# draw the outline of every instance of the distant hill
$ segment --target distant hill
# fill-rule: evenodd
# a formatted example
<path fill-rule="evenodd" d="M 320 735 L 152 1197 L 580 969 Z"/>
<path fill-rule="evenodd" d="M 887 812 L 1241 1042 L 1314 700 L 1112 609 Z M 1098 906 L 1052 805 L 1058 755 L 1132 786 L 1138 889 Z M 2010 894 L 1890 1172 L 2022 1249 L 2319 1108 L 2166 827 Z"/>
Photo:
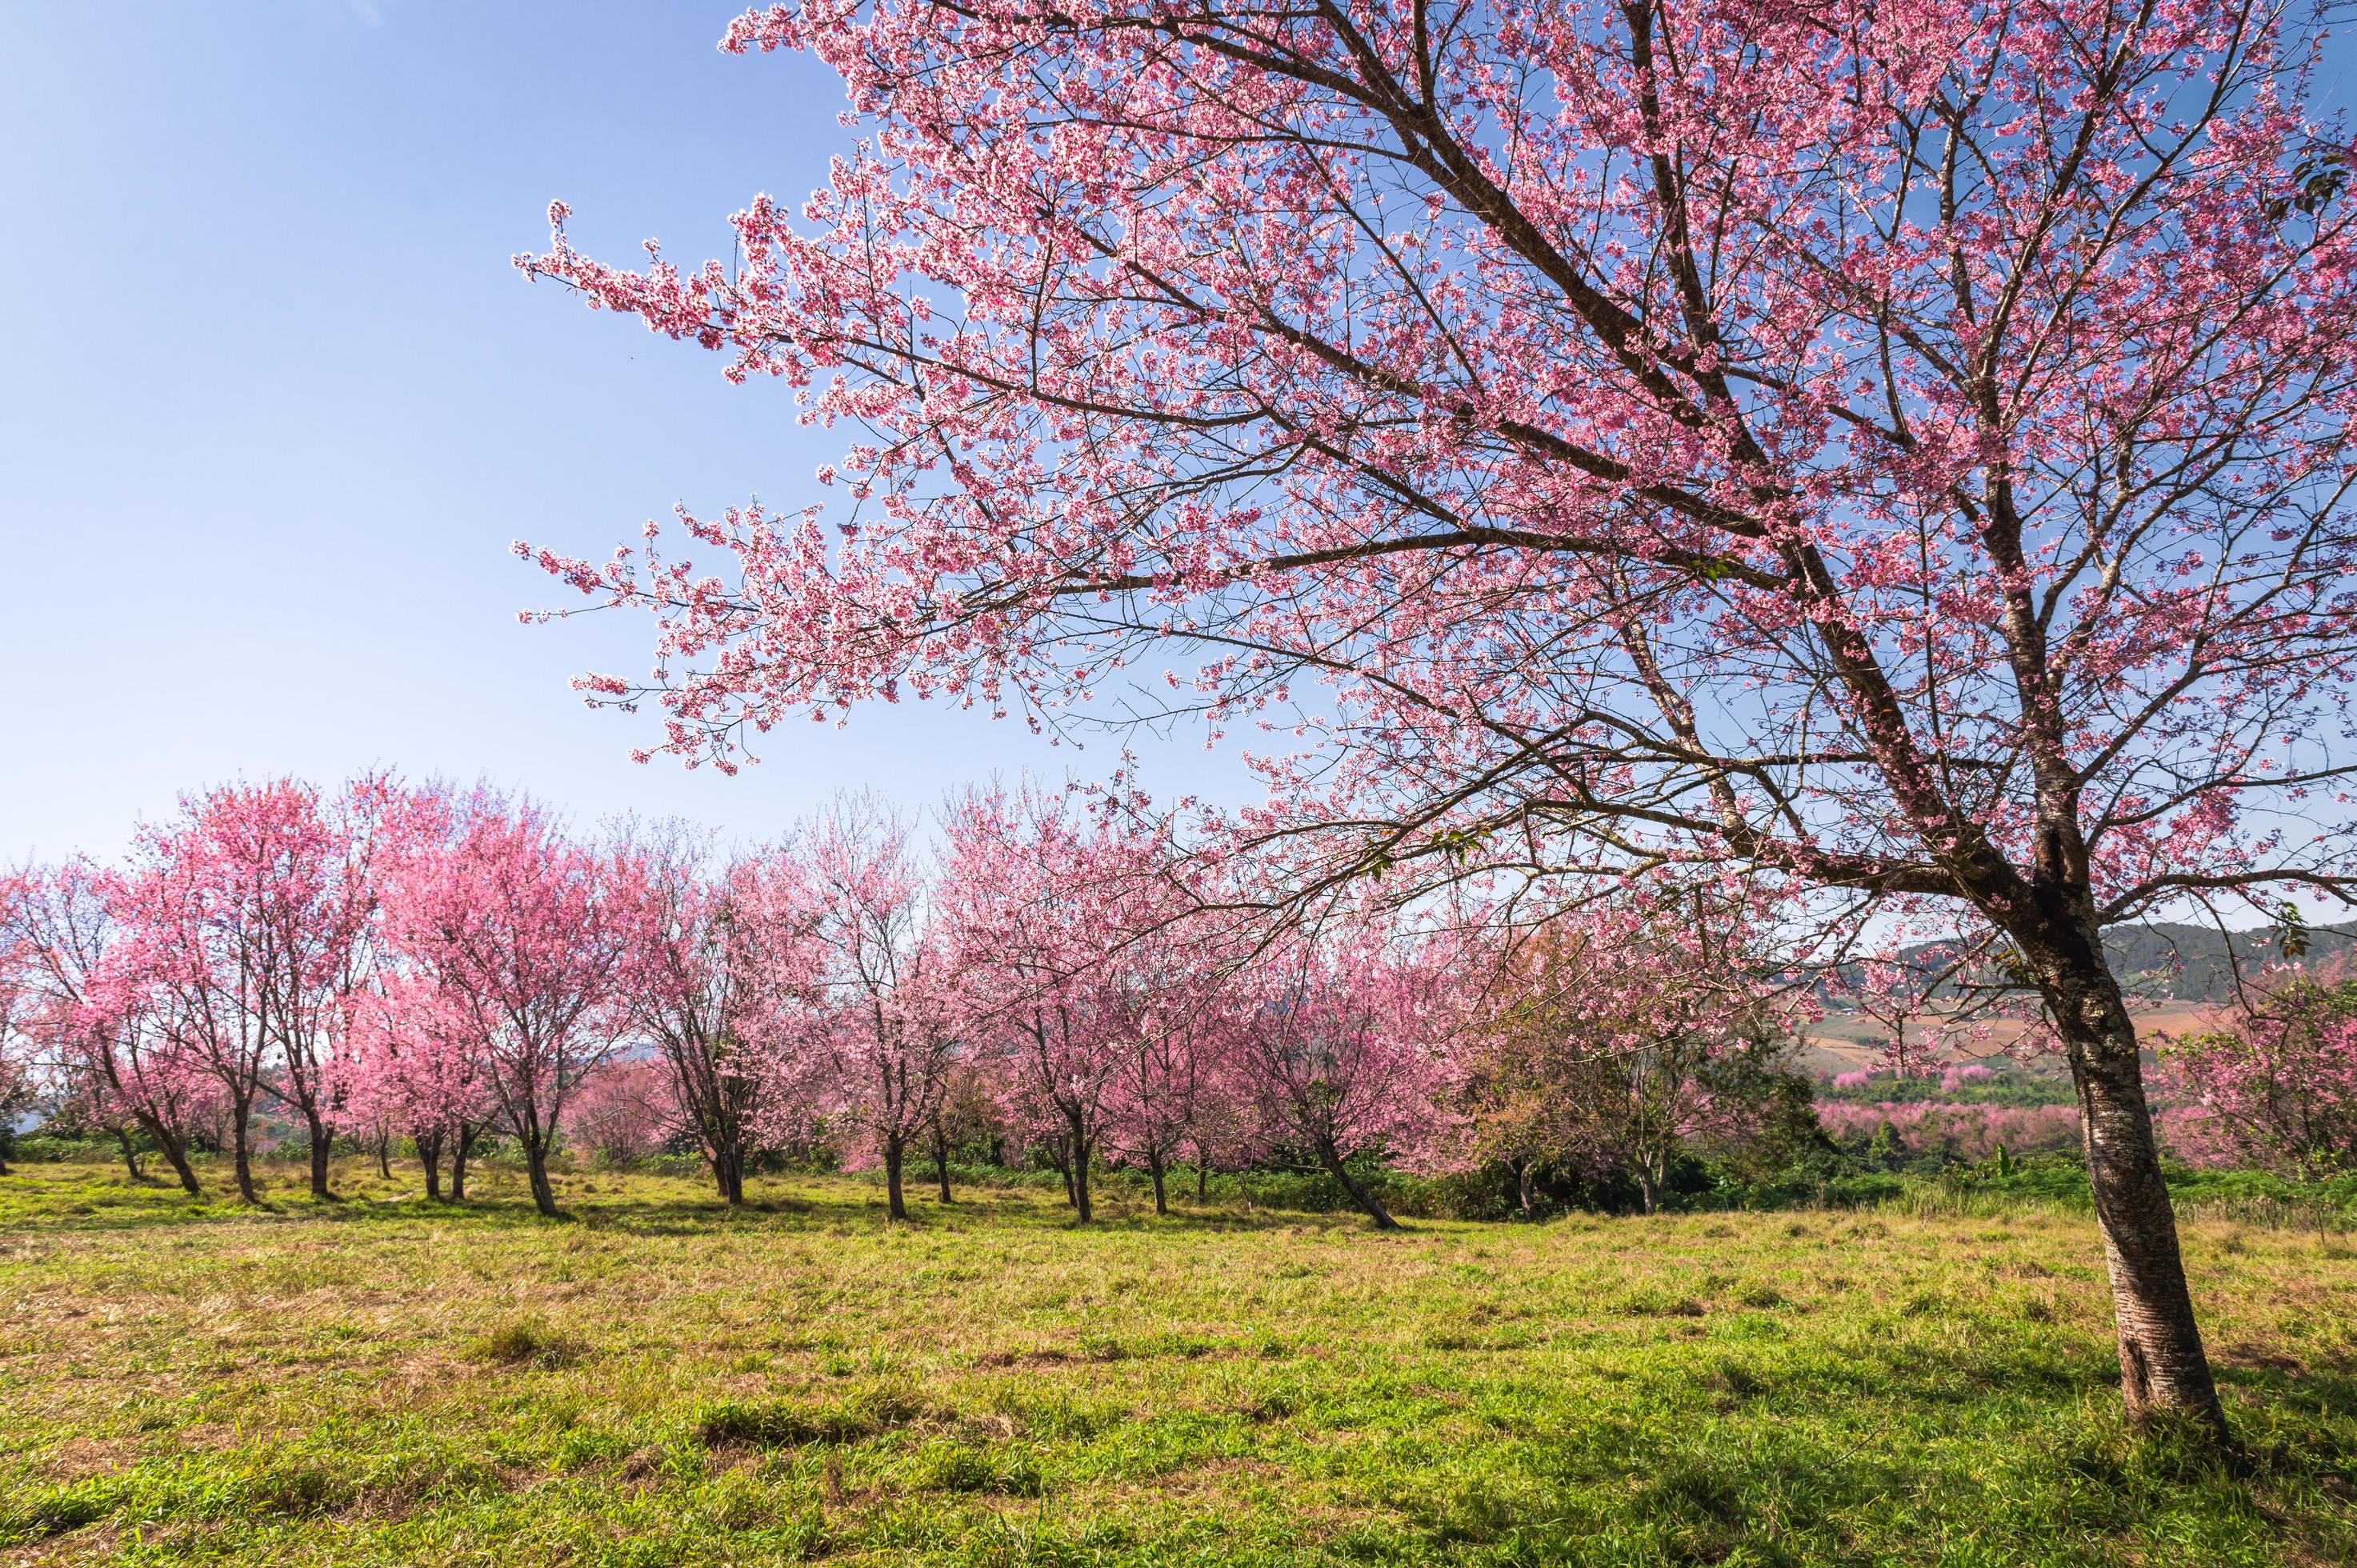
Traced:
<path fill-rule="evenodd" d="M 2114 927 L 2104 933 L 2105 950 L 2115 973 L 2132 998 L 2148 1002 L 2200 1003 L 2226 1001 L 2232 996 L 2233 968 L 2239 963 L 2246 975 L 2280 959 L 2277 930 L 2258 929 L 2222 933 L 2208 926 L 2163 922 Z M 2311 968 L 2357 950 L 2357 920 L 2341 924 L 2308 928 L 2308 948 L 2298 962 Z M 1903 950 L 1903 956 L 1930 969 L 1953 960 L 1953 949 L 1943 943 L 1924 943 Z M 1822 994 L 1834 1013 L 1848 1012 L 1848 1002 L 1840 988 L 1829 988 Z M 1954 984 L 1943 982 L 1934 994 L 1953 995 Z M 1841 971 L 1846 984 L 1857 983 L 1855 971 Z"/>
<path fill-rule="evenodd" d="M 2106 953 L 2124 985 L 2136 996 L 2181 1001 L 2223 1001 L 2231 995 L 2233 964 L 2240 963 L 2247 971 L 2280 960 L 2275 930 L 2262 929 L 2222 933 L 2211 927 L 2172 923 L 2114 927 L 2104 934 Z M 2357 922 L 2310 928 L 2309 948 L 2299 962 L 2311 967 L 2357 949 Z"/>

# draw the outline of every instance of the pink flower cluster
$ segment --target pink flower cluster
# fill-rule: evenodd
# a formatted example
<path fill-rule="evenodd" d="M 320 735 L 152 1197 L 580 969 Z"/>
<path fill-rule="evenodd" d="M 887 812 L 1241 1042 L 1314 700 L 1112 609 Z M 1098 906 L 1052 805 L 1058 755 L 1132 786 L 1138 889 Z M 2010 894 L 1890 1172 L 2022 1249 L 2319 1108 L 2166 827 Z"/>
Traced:
<path fill-rule="evenodd" d="M 2289 969 L 2266 976 L 2210 1027 L 2169 1043 L 2163 1054 L 2164 1092 L 2178 1104 L 2162 1117 L 2163 1133 L 2174 1149 L 2191 1163 L 2219 1165 L 2256 1165 L 2306 1180 L 2357 1170 L 2357 978 L 2344 961 L 2312 973 Z"/>
<path fill-rule="evenodd" d="M 2001 1147 L 2014 1156 L 2076 1152 L 2080 1146 L 2080 1121 L 2075 1106 L 2012 1107 L 1920 1101 L 1869 1104 L 1832 1101 L 1819 1106 L 1820 1123 L 1844 1148 L 1857 1153 L 1888 1127 L 1899 1151 L 1909 1158 L 1935 1155 L 1950 1161 L 1977 1161 L 1993 1157 Z"/>

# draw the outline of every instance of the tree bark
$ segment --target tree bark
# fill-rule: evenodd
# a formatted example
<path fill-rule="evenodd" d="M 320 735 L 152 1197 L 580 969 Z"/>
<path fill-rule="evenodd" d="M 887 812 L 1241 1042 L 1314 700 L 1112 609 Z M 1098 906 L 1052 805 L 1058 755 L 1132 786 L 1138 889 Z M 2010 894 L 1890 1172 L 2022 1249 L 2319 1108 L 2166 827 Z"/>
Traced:
<path fill-rule="evenodd" d="M 2141 1423 L 2170 1412 L 2192 1416 L 2222 1444 L 2232 1442 L 2193 1309 L 2144 1086 L 2136 1030 L 2089 919 L 2031 959 L 2071 1065 L 2082 1114 L 2083 1148 L 2112 1286 L 2125 1402 L 2129 1417 Z"/>
<path fill-rule="evenodd" d="M 1077 1207 L 1068 1138 L 1060 1136 L 1053 1142 L 1051 1158 L 1062 1179 L 1067 1207 Z"/>
<path fill-rule="evenodd" d="M 1080 1112 L 1069 1109 L 1066 1113 L 1069 1130 L 1071 1187 L 1078 1220 L 1084 1225 L 1092 1221 L 1092 1210 L 1089 1184 L 1090 1150 Z"/>
<path fill-rule="evenodd" d="M 949 1168 L 949 1149 L 944 1128 L 938 1112 L 931 1122 L 931 1130 L 939 1187 L 939 1201 L 945 1205 L 954 1203 Z"/>
<path fill-rule="evenodd" d="M 375 1149 L 382 1178 L 390 1180 L 392 1176 L 390 1157 L 391 1133 L 389 1127 L 380 1126 L 377 1131 Z"/>
<path fill-rule="evenodd" d="M 1535 1162 L 1525 1159 L 1514 1163 L 1514 1172 L 1517 1199 L 1522 1215 L 1526 1219 L 1535 1219 L 1535 1206 L 1533 1182 Z"/>
<path fill-rule="evenodd" d="M 134 1183 L 141 1183 L 146 1179 L 140 1166 L 135 1144 L 127 1127 L 117 1123 L 109 1129 L 116 1139 L 130 1178 Z"/>
<path fill-rule="evenodd" d="M 1155 1199 L 1155 1210 L 1157 1216 L 1167 1216 L 1169 1212 L 1166 1192 L 1165 1169 L 1162 1155 L 1158 1150 L 1149 1150 L 1148 1163 Z"/>
<path fill-rule="evenodd" d="M 1208 1165 L 1199 1145 L 1196 1154 L 1196 1200 L 1200 1206 L 1207 1200 L 1208 1186 Z"/>
<path fill-rule="evenodd" d="M 455 1130 L 451 1149 L 450 1200 L 454 1203 L 465 1202 L 467 1163 L 478 1133 L 462 1124 Z"/>
<path fill-rule="evenodd" d="M 712 1158 L 712 1169 L 719 1195 L 730 1208 L 741 1207 L 744 1202 L 744 1160 L 741 1147 L 725 1142 L 716 1145 Z"/>
<path fill-rule="evenodd" d="M 306 1118 L 309 1139 L 308 1159 L 310 1193 L 316 1201 L 335 1201 L 335 1196 L 329 1188 L 329 1162 L 332 1153 L 332 1136 L 320 1117 L 307 1108 Z"/>
<path fill-rule="evenodd" d="M 547 1150 L 545 1139 L 536 1134 L 526 1136 L 523 1140 L 530 1186 L 536 1210 L 543 1217 L 554 1218 L 558 1211 L 547 1169 Z"/>
<path fill-rule="evenodd" d="M 259 1198 L 253 1175 L 250 1144 L 250 1103 L 242 1101 L 234 1103 L 232 1109 L 233 1174 L 236 1186 L 242 1201 L 258 1206 Z"/>
<path fill-rule="evenodd" d="M 1378 1230 L 1396 1230 L 1403 1229 L 1372 1189 L 1350 1172 L 1338 1149 L 1329 1141 L 1321 1140 L 1318 1144 L 1318 1154 L 1329 1173 L 1336 1178 L 1358 1207 L 1371 1218 Z"/>
<path fill-rule="evenodd" d="M 428 1200 L 438 1204 L 443 1197 L 440 1170 L 444 1134 L 438 1132 L 413 1134 L 414 1141 L 424 1172 Z"/>
<path fill-rule="evenodd" d="M 884 1153 L 888 1194 L 888 1214 L 890 1219 L 900 1220 L 908 1219 L 902 1184 L 903 1141 L 898 1132 L 888 1135 L 884 1141 Z"/>
<path fill-rule="evenodd" d="M 157 1117 L 141 1115 L 138 1119 L 141 1129 L 145 1132 L 172 1169 L 183 1188 L 190 1196 L 199 1196 L 200 1189 L 193 1169 L 187 1157 L 185 1143 Z"/>

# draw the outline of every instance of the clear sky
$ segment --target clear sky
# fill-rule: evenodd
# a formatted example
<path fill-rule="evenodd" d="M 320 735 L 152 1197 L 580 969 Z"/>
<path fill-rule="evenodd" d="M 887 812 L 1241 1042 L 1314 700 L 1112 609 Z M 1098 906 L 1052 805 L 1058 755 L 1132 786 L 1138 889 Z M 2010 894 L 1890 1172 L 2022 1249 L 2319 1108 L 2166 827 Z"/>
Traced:
<path fill-rule="evenodd" d="M 506 553 L 516 537 L 597 555 L 670 507 L 794 500 L 845 437 L 801 431 L 779 387 L 729 388 L 716 359 L 521 279 L 508 258 L 544 242 L 547 201 L 568 200 L 576 244 L 619 261 L 651 235 L 683 263 L 726 250 L 725 217 L 759 190 L 799 201 L 845 142 L 839 82 L 805 59 L 724 57 L 714 46 L 743 0 L 0 0 L 0 864 L 83 849 L 109 855 L 188 786 L 288 771 L 328 781 L 371 764 L 519 785 L 588 820 L 623 810 L 685 815 L 760 837 L 843 785 L 868 784 L 920 809 L 969 778 L 1104 772 L 1114 746 L 1053 751 L 1019 725 L 931 706 L 860 712 L 846 729 L 797 725 L 771 737 L 764 765 L 736 779 L 626 759 L 651 721 L 585 711 L 565 682 L 580 669 L 645 670 L 650 624 L 607 616 L 522 628 L 514 612 L 567 596 Z M 1231 770 L 1174 746 L 1152 775 L 1163 788 L 1233 787 Z"/>

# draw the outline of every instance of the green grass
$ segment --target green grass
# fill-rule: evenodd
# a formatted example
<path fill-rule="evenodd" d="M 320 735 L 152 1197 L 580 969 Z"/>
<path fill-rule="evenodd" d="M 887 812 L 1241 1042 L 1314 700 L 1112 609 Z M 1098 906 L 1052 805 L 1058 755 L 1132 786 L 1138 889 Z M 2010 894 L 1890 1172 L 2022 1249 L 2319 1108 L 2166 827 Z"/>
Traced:
<path fill-rule="evenodd" d="M 2125 1430 L 2093 1227 L 2063 1208 L 1693 1216 L 1487 1226 L 1431 1220 L 1381 1237 L 1355 1219 L 1222 1208 L 1159 1220 L 1119 1195 L 1086 1231 L 1037 1189 L 983 1190 L 888 1228 L 875 1187 L 844 1179 L 761 1181 L 752 1211 L 729 1217 L 684 1178 L 578 1175 L 562 1179 L 567 1220 L 539 1222 L 503 1171 L 465 1208 L 434 1208 L 357 1163 L 338 1171 L 348 1202 L 317 1208 L 278 1170 L 264 1211 L 139 1187 L 95 1166 L 33 1165 L 0 1181 L 0 1563 L 709 1564 L 786 1562 L 1005 1563 L 2350 1563 L 2357 1553 L 2357 1260 L 2316 1231 L 2196 1219 L 2186 1246 L 2247 1467 L 2231 1475 L 2172 1435 Z"/>

